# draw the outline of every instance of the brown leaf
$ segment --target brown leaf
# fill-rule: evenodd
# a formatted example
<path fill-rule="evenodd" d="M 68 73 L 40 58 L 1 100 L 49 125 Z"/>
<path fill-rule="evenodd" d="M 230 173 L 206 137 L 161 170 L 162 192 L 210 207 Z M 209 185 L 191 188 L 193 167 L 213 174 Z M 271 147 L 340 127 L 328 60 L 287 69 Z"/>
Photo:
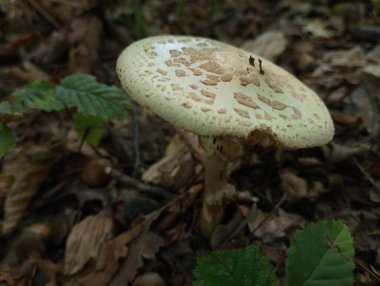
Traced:
<path fill-rule="evenodd" d="M 94 0 L 69 1 L 65 2 L 64 1 L 48 0 L 39 0 L 38 2 L 41 8 L 45 9 L 45 13 L 47 13 L 52 17 L 53 17 L 62 23 L 66 23 L 71 20 L 74 16 L 79 14 L 84 11 L 94 6 Z"/>
<path fill-rule="evenodd" d="M 147 272 L 149 273 L 144 273 L 138 276 L 133 283 L 132 286 L 164 286 L 166 285 L 164 280 L 163 279 L 158 273 L 154 272 Z"/>
<path fill-rule="evenodd" d="M 194 174 L 194 162 L 188 149 L 184 143 L 180 140 L 178 136 L 174 136 L 170 143 L 166 149 L 164 157 L 161 160 L 154 164 L 143 174 L 142 178 L 144 182 L 158 185 L 169 188 L 173 188 L 178 190 L 185 186 L 189 181 Z"/>
<path fill-rule="evenodd" d="M 63 55 L 66 52 L 68 44 L 66 40 L 67 29 L 61 30 L 57 30 L 52 32 L 48 37 L 43 39 L 39 42 L 37 46 L 30 54 L 30 58 L 34 61 L 43 65 L 43 66 L 55 64 Z"/>
<path fill-rule="evenodd" d="M 288 43 L 284 36 L 283 32 L 275 31 L 266 31 L 258 36 L 255 40 L 249 40 L 244 43 L 241 48 L 251 53 L 253 53 L 263 57 L 271 61 L 275 61 L 284 51 Z"/>
<path fill-rule="evenodd" d="M 37 256 L 32 256 L 21 266 L 24 271 L 24 278 L 28 281 L 27 285 L 40 285 L 53 286 L 57 286 L 56 278 L 56 274 L 59 268 L 58 265 L 51 261 L 50 260 L 41 258 L 38 254 Z"/>
<path fill-rule="evenodd" d="M 335 122 L 348 126 L 355 127 L 360 125 L 361 123 L 361 119 L 359 116 L 347 114 L 336 110 L 330 110 L 331 115 L 334 121 Z"/>
<path fill-rule="evenodd" d="M 97 262 L 95 268 L 89 274 L 79 277 L 80 284 L 84 286 L 97 286 L 108 285 L 112 278 L 119 268 L 120 263 L 120 259 L 126 257 L 129 251 L 128 244 L 136 238 L 140 233 L 142 229 L 142 225 L 138 224 L 128 231 L 123 233 L 116 237 L 111 240 L 107 241 L 103 246 Z"/>
<path fill-rule="evenodd" d="M 1 233 L 6 235 L 12 232 L 22 219 L 31 199 L 32 199 L 38 190 L 42 182 L 46 179 L 53 164 L 57 159 L 60 154 L 60 151 L 62 147 L 61 143 L 51 143 L 53 144 L 40 146 L 36 145 L 25 145 L 20 151 L 15 153 L 12 161 L 6 169 L 6 173 L 3 172 L 2 176 L 7 178 L 8 184 L 0 185 L 0 194 L 5 193 L 6 195 L 4 207 L 4 219 Z"/>
<path fill-rule="evenodd" d="M 5 282 L 7 286 L 8 285 L 12 286 L 15 285 L 17 280 L 19 280 L 21 276 L 21 272 L 19 268 L 15 269 L 12 269 L 6 266 L 2 265 L 0 265 L 0 282 Z"/>
<path fill-rule="evenodd" d="M 251 222 L 249 222 L 249 227 L 251 231 L 253 231 L 255 236 L 263 239 L 264 243 L 266 241 L 268 242 L 285 236 L 288 232 L 293 230 L 299 227 L 302 227 L 305 223 L 305 219 L 299 215 L 288 213 L 280 209 L 277 213 L 272 215 L 270 214 L 265 214 L 260 211 L 257 213 L 257 217 Z"/>
<path fill-rule="evenodd" d="M 137 271 L 143 264 L 143 259 L 147 259 L 151 260 L 155 258 L 155 256 L 158 251 L 160 247 L 164 245 L 164 241 L 160 236 L 153 232 L 149 230 L 150 226 L 150 222 L 147 223 L 145 222 L 144 228 L 140 235 L 130 244 L 128 254 L 126 258 L 122 263 L 118 273 L 113 279 L 109 285 L 121 285 L 125 284 L 125 281 L 131 281 L 135 278 Z"/>
<path fill-rule="evenodd" d="M 75 73 L 91 73 L 93 68 L 99 65 L 99 56 L 98 52 L 101 42 L 101 38 L 103 31 L 102 23 L 98 18 L 93 15 L 87 15 L 76 19 L 71 24 L 71 31 L 68 36 L 68 39 L 71 46 L 69 54 L 69 63 L 71 71 Z"/>
<path fill-rule="evenodd" d="M 307 23 L 303 29 L 303 32 L 312 35 L 313 37 L 320 38 L 329 38 L 333 36 L 334 34 L 332 31 L 327 28 L 327 24 L 325 20 L 320 19 L 317 19 L 310 21 Z"/>
<path fill-rule="evenodd" d="M 356 46 L 349 50 L 343 50 L 326 52 L 323 58 L 324 62 L 329 62 L 332 66 L 349 68 L 347 67 L 361 67 L 365 65 L 366 64 L 366 60 L 365 55 L 362 48 L 358 46 Z"/>
<path fill-rule="evenodd" d="M 280 175 L 281 181 L 282 190 L 286 193 L 287 197 L 286 196 L 287 200 L 291 201 L 295 201 L 299 200 L 308 196 L 308 185 L 306 180 L 298 176 L 294 171 L 290 170 L 283 170 Z"/>
<path fill-rule="evenodd" d="M 371 150 L 375 149 L 368 143 L 362 143 L 351 146 L 352 145 L 345 145 L 334 143 L 330 143 L 330 144 L 322 146 L 321 148 L 326 161 L 334 163 L 341 162 L 352 159 L 352 156 L 359 155 L 368 154 Z"/>
<path fill-rule="evenodd" d="M 113 228 L 113 222 L 112 217 L 108 214 L 108 210 L 106 209 L 95 215 L 89 216 L 84 219 L 75 225 L 72 230 L 67 239 L 66 246 L 63 271 L 65 275 L 72 275 L 77 273 L 92 259 L 97 260 L 100 254 L 100 251 L 105 241 L 109 239 Z"/>
<path fill-rule="evenodd" d="M 238 229 L 243 219 L 241 212 L 237 211 L 231 219 L 227 224 L 218 224 L 216 228 L 212 234 L 210 241 L 212 250 L 213 249 L 217 249 L 226 242 L 229 237 Z"/>
<path fill-rule="evenodd" d="M 50 76 L 45 72 L 32 63 L 28 61 L 24 61 L 21 66 L 16 66 L 10 67 L 8 71 L 9 75 L 14 77 L 24 82 L 28 83 L 37 80 L 43 80 L 48 81 L 50 80 Z"/>

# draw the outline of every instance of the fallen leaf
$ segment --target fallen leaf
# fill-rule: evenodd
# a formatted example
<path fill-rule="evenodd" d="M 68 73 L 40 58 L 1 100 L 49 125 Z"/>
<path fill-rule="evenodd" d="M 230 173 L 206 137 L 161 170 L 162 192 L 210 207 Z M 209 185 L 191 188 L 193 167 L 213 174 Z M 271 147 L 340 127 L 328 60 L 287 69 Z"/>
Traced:
<path fill-rule="evenodd" d="M 20 151 L 15 151 L 14 155 L 12 158 L 13 160 L 7 168 L 7 172 L 1 175 L 7 177 L 8 184 L 6 186 L 0 185 L 4 189 L 0 190 L 0 194 L 5 192 L 6 196 L 4 206 L 4 219 L 2 227 L 2 234 L 6 235 L 12 232 L 17 226 L 23 217 L 28 206 L 31 200 L 37 192 L 40 186 L 46 179 L 54 162 L 58 159 L 62 147 L 62 143 L 53 143 L 49 145 L 24 145 Z"/>
<path fill-rule="evenodd" d="M 256 40 L 249 40 L 244 43 L 241 48 L 251 53 L 255 54 L 271 61 L 275 61 L 285 50 L 288 43 L 283 33 L 279 31 L 266 31 L 254 39 Z"/>
<path fill-rule="evenodd" d="M 344 125 L 349 126 L 355 127 L 360 125 L 361 123 L 361 119 L 360 117 L 356 115 L 352 115 L 348 114 L 338 111 L 334 110 L 330 110 L 330 113 L 333 119 L 333 121 Z"/>
<path fill-rule="evenodd" d="M 95 261 L 98 259 L 102 245 L 110 238 L 113 227 L 113 222 L 112 217 L 108 214 L 109 210 L 105 209 L 96 215 L 92 215 L 87 217 L 75 225 L 74 226 L 66 241 L 66 245 L 63 271 L 65 275 L 72 275 L 81 271 L 88 262 L 93 259 Z"/>
<path fill-rule="evenodd" d="M 66 39 L 67 29 L 54 31 L 48 37 L 41 40 L 38 44 L 36 48 L 30 53 L 30 57 L 33 61 L 43 65 L 54 65 L 58 60 L 62 58 L 67 50 L 68 46 Z"/>
<path fill-rule="evenodd" d="M 330 143 L 330 144 L 322 146 L 321 148 L 325 158 L 328 162 L 336 163 L 351 159 L 353 155 L 360 155 L 365 154 L 371 151 L 373 148 L 370 144 L 366 143 L 357 144 L 353 146 L 348 145 L 344 145 L 336 143 Z"/>
<path fill-rule="evenodd" d="M 367 60 L 368 60 L 374 63 L 380 64 L 380 43 L 373 48 L 373 49 L 369 51 L 366 55 Z"/>
<path fill-rule="evenodd" d="M 358 46 L 355 47 L 349 50 L 343 50 L 326 52 L 324 56 L 323 57 L 323 61 L 330 63 L 332 66 L 348 68 L 357 67 L 363 67 L 366 63 L 366 58 L 362 48 Z"/>
<path fill-rule="evenodd" d="M 193 175 L 194 177 L 194 161 L 186 145 L 180 140 L 178 136 L 174 136 L 167 148 L 164 156 L 161 160 L 149 167 L 148 171 L 145 171 L 142 177 L 143 181 L 147 183 L 158 185 L 168 188 L 172 188 L 176 190 L 179 190 L 187 185 Z"/>
<path fill-rule="evenodd" d="M 147 272 L 137 276 L 132 285 L 133 286 L 164 286 L 166 285 L 165 282 L 161 276 L 156 272 Z"/>
<path fill-rule="evenodd" d="M 68 39 L 70 44 L 69 61 L 70 70 L 74 73 L 89 73 L 94 72 L 93 68 L 99 66 L 99 50 L 101 42 L 101 39 L 103 32 L 102 22 L 98 18 L 90 14 L 88 14 L 74 20 L 71 24 L 71 31 L 68 35 Z"/>
<path fill-rule="evenodd" d="M 280 174 L 282 190 L 287 194 L 286 199 L 291 202 L 301 200 L 299 199 L 307 198 L 308 196 L 308 186 L 307 181 L 303 178 L 299 177 L 295 172 L 294 170 L 282 170 Z"/>
<path fill-rule="evenodd" d="M 265 214 L 258 210 L 256 218 L 248 224 L 251 231 L 256 237 L 260 238 L 265 242 L 271 242 L 276 239 L 281 238 L 287 235 L 287 233 L 294 231 L 298 228 L 302 227 L 306 222 L 304 218 L 296 214 L 288 213 L 280 209 L 274 214 Z"/>
<path fill-rule="evenodd" d="M 229 220 L 227 224 L 221 224 L 217 225 L 213 233 L 212 234 L 210 241 L 211 247 L 213 249 L 218 249 L 223 243 L 227 241 L 227 240 L 238 228 L 242 222 L 243 221 L 243 217 L 240 211 L 237 211 L 230 221 Z"/>
<path fill-rule="evenodd" d="M 363 85 L 354 89 L 347 100 L 349 99 L 351 104 L 355 110 L 354 113 L 360 116 L 361 121 L 363 125 L 370 135 L 376 136 L 380 130 L 379 123 L 379 109 L 380 105 L 377 103 L 378 91 L 373 94 L 366 92 L 370 90 Z M 380 88 L 380 79 L 377 86 L 378 90 Z M 380 76 L 379 74 L 379 80 Z"/>
<path fill-rule="evenodd" d="M 120 267 L 121 259 L 126 257 L 128 253 L 129 249 L 129 244 L 141 233 L 142 229 L 142 224 L 137 224 L 129 230 L 106 242 L 105 243 L 102 248 L 94 269 L 91 270 L 89 274 L 86 274 L 77 278 L 81 285 L 86 286 L 100 286 L 107 285 L 111 280 Z"/>
<path fill-rule="evenodd" d="M 321 19 L 315 19 L 311 21 L 310 21 L 304 26 L 303 31 L 305 33 L 312 35 L 313 37 L 320 38 L 329 38 L 333 36 L 334 36 L 334 32 L 332 30 L 328 29 L 326 21 Z"/>
<path fill-rule="evenodd" d="M 147 218 L 143 223 L 143 230 L 135 240 L 131 242 L 129 246 L 128 253 L 126 258 L 121 264 L 119 270 L 112 280 L 109 284 L 111 286 L 115 286 L 122 285 L 126 283 L 126 281 L 131 282 L 135 277 L 139 268 L 143 266 L 144 259 L 151 260 L 155 259 L 155 256 L 158 251 L 164 244 L 163 238 L 150 230 L 150 225 L 152 222 L 160 212 L 158 212 Z"/>
<path fill-rule="evenodd" d="M 50 77 L 48 74 L 32 63 L 28 61 L 24 61 L 20 66 L 15 66 L 11 67 L 7 70 L 9 75 L 18 79 L 26 83 L 27 83 L 38 80 L 50 81 Z"/>

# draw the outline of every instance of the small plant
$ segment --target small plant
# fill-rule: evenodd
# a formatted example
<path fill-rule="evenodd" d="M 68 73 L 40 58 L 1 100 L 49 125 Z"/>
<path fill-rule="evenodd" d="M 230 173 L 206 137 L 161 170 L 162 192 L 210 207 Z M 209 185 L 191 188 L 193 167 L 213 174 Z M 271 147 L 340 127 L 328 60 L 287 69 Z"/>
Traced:
<path fill-rule="evenodd" d="M 209 255 L 199 258 L 197 266 L 194 270 L 194 275 L 197 281 L 193 284 L 197 286 L 230 285 L 251 285 L 272 286 L 276 285 L 276 277 L 269 261 L 267 258 L 259 254 L 254 245 L 250 245 L 243 250 L 221 250 L 215 251 Z"/>
<path fill-rule="evenodd" d="M 94 77 L 86 74 L 69 75 L 58 84 L 54 85 L 43 81 L 36 81 L 16 90 L 12 94 L 14 101 L 12 104 L 5 102 L 0 102 L 0 157 L 13 148 L 15 144 L 15 140 L 11 131 L 7 124 L 16 118 L 21 116 L 31 109 L 43 110 L 48 112 L 55 111 L 59 111 L 66 108 L 76 108 L 76 113 L 73 119 L 73 123 L 76 130 L 80 135 L 85 137 L 90 144 L 97 145 L 103 132 L 102 123 L 108 120 L 119 120 L 127 118 L 126 108 L 129 104 L 128 98 L 121 90 L 116 87 L 98 83 Z"/>
<path fill-rule="evenodd" d="M 353 240 L 346 225 L 339 221 L 322 221 L 320 222 L 306 226 L 303 230 L 297 231 L 288 251 L 288 258 L 286 270 L 286 279 L 289 286 L 345 286 L 352 285 L 354 265 L 353 260 L 354 253 Z M 221 286 L 237 285 L 256 286 L 276 285 L 276 278 L 273 270 L 268 260 L 259 254 L 254 246 L 252 245 L 243 250 L 219 250 L 198 259 L 198 263 L 194 271 L 194 275 L 196 279 L 194 285 Z"/>

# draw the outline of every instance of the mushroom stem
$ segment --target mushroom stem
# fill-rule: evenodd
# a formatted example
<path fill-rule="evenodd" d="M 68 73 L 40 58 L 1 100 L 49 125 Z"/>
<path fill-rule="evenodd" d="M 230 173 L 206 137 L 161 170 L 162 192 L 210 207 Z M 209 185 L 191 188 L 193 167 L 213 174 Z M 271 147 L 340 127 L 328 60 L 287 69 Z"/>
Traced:
<path fill-rule="evenodd" d="M 240 142 L 232 140 L 229 138 L 200 136 L 199 138 L 202 146 L 205 150 L 207 155 L 205 165 L 205 178 L 203 203 L 200 221 L 200 227 L 202 232 L 205 236 L 210 237 L 218 224 L 220 223 L 224 212 L 224 198 L 227 196 L 232 196 L 235 190 L 234 186 L 228 183 L 228 162 L 241 153 L 242 147 Z"/>
<path fill-rule="evenodd" d="M 224 212 L 224 197 L 227 195 L 231 195 L 234 191 L 234 187 L 227 182 L 227 170 L 228 162 L 221 158 L 218 154 L 214 153 L 214 154 L 206 158 L 205 169 L 205 183 L 204 187 L 205 189 L 200 224 L 202 233 L 207 237 L 211 236 L 216 226 L 219 224 Z"/>

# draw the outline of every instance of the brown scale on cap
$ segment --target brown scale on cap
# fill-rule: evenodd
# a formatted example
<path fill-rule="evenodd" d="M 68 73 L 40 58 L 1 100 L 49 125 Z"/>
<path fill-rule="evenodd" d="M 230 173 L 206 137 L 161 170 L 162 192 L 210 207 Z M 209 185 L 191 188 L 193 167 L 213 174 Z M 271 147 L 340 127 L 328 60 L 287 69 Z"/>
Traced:
<path fill-rule="evenodd" d="M 167 75 L 168 73 L 168 72 L 161 69 L 157 69 L 156 71 L 161 74 L 163 75 Z"/>
<path fill-rule="evenodd" d="M 200 91 L 202 95 L 210 98 L 215 99 L 216 95 L 216 94 L 202 89 L 201 91 Z"/>
<path fill-rule="evenodd" d="M 263 102 L 274 109 L 279 110 L 283 110 L 287 107 L 288 107 L 287 105 L 278 101 L 274 100 L 272 100 L 260 94 L 258 94 L 257 98 L 261 101 Z"/>
<path fill-rule="evenodd" d="M 221 76 L 221 80 L 224 82 L 230 82 L 233 78 L 234 77 L 230 74 L 225 74 Z"/>
<path fill-rule="evenodd" d="M 117 70 L 123 85 L 131 97 L 171 123 L 200 135 L 225 135 L 246 138 L 255 130 L 263 130 L 262 124 L 266 125 L 265 138 L 271 135 L 278 145 L 290 148 L 315 146 L 331 140 L 333 133 L 333 125 L 328 111 L 318 96 L 289 73 L 272 63 L 239 49 L 216 41 L 203 38 L 176 36 L 159 36 L 141 40 L 129 46 L 118 59 Z M 307 139 L 301 140 L 301 136 Z M 304 122 L 299 124 L 293 122 Z"/>
<path fill-rule="evenodd" d="M 169 52 L 172 58 L 173 57 L 177 57 L 181 56 L 181 52 L 177 50 L 169 50 Z"/>
<path fill-rule="evenodd" d="M 213 86 L 217 85 L 218 82 L 214 80 L 210 79 L 204 79 L 206 80 L 201 80 L 201 82 L 202 84 L 207 85 Z"/>
<path fill-rule="evenodd" d="M 246 118 L 250 118 L 249 113 L 248 111 L 238 108 L 234 108 L 234 112 L 235 110 L 237 114 L 242 117 Z"/>
<path fill-rule="evenodd" d="M 182 77 L 186 76 L 186 72 L 184 70 L 180 70 L 178 69 L 174 71 L 176 72 L 175 73 L 177 77 Z"/>
<path fill-rule="evenodd" d="M 234 94 L 234 98 L 235 98 L 237 102 L 248 107 L 255 109 L 260 109 L 260 108 L 250 97 L 246 95 L 241 92 L 235 92 Z"/>
<path fill-rule="evenodd" d="M 199 76 L 200 76 L 204 74 L 198 69 L 190 68 L 190 71 L 194 74 L 192 75 Z"/>
<path fill-rule="evenodd" d="M 212 73 L 218 74 L 220 75 L 224 73 L 224 71 L 220 66 L 219 64 L 211 60 L 206 63 L 202 64 L 199 66 L 200 68 Z"/>

